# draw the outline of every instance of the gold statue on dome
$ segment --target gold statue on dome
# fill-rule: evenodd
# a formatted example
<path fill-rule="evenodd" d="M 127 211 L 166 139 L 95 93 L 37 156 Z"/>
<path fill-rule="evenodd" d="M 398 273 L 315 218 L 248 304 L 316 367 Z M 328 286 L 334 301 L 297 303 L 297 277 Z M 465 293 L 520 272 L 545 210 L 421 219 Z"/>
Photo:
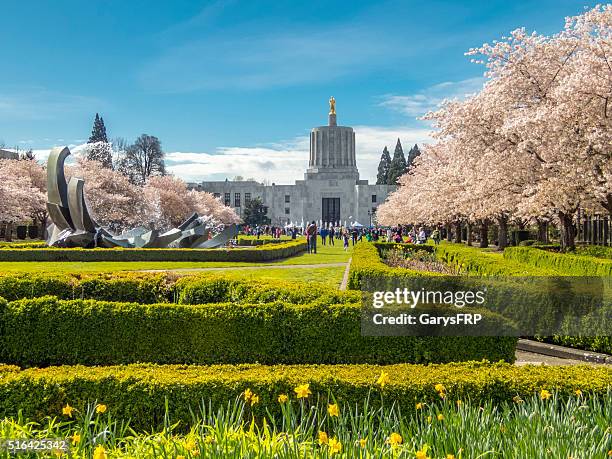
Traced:
<path fill-rule="evenodd" d="M 336 114 L 335 107 L 335 98 L 332 96 L 329 100 L 330 110 L 329 114 L 331 115 L 335 115 Z"/>

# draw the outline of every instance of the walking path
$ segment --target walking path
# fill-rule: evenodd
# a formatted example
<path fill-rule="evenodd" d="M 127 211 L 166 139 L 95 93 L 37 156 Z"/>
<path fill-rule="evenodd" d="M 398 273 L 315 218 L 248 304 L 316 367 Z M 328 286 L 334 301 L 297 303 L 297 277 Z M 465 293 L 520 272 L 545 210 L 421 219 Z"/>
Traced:
<path fill-rule="evenodd" d="M 341 290 L 347 290 L 349 275 L 350 267 L 352 259 L 351 257 L 346 264 L 346 266 L 341 284 L 339 288 Z"/>

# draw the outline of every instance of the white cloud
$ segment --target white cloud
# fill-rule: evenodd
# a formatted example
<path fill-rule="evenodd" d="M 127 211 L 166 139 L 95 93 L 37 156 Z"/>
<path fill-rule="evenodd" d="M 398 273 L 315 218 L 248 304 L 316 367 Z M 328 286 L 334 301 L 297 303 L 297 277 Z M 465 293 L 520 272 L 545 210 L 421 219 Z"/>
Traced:
<path fill-rule="evenodd" d="M 398 95 L 392 94 L 383 96 L 382 101 L 380 105 L 409 116 L 414 117 L 421 117 L 429 111 L 434 110 L 446 99 L 461 99 L 480 90 L 486 80 L 482 77 L 476 77 L 454 82 L 446 82 L 435 85 L 428 88 L 419 93 L 410 95 Z"/>
<path fill-rule="evenodd" d="M 302 179 L 304 173 L 308 166 L 309 148 L 309 137 L 301 136 L 289 141 L 251 147 L 224 147 L 217 149 L 214 153 L 174 152 L 167 154 L 168 170 L 174 174 L 188 181 L 195 182 L 205 180 L 222 180 L 239 175 L 245 178 L 252 177 L 261 181 L 265 179 L 278 184 L 291 184 L 296 180 Z M 421 128 L 401 127 L 355 126 L 357 163 L 361 178 L 375 181 L 378 164 L 382 150 L 386 144 L 392 152 L 399 137 L 406 153 L 411 146 L 416 143 L 422 144 L 430 140 L 428 130 Z"/>

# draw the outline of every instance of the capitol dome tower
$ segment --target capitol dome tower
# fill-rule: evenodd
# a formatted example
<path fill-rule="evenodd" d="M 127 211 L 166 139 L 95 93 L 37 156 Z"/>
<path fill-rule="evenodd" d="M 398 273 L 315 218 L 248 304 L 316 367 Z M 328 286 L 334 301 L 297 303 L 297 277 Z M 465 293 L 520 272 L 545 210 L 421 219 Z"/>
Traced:
<path fill-rule="evenodd" d="M 330 104 L 329 121 L 327 126 L 322 126 L 313 128 L 310 135 L 310 149 L 309 166 L 306 175 L 309 176 L 322 173 L 342 174 L 346 177 L 354 175 L 356 180 L 358 180 L 358 172 L 356 163 L 355 146 L 355 135 L 354 130 L 350 127 L 342 126 L 338 126 L 336 120 L 335 99 L 332 97 L 329 102 Z"/>

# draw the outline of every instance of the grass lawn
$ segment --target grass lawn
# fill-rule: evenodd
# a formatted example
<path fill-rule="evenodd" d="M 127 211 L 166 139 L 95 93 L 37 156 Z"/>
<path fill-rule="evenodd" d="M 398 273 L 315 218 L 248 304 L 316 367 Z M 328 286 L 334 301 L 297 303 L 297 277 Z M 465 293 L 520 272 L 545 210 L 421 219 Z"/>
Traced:
<path fill-rule="evenodd" d="M 276 266 L 345 263 L 349 261 L 351 250 L 344 252 L 341 241 L 336 241 L 335 246 L 321 245 L 319 237 L 318 254 L 302 253 L 292 257 L 276 261 L 261 263 L 235 262 L 94 262 L 0 262 L 0 272 L 61 273 L 85 273 L 153 270 L 182 270 L 208 268 L 248 267 L 261 266 L 261 270 L 231 270 L 233 274 L 240 273 L 241 277 L 288 279 L 325 282 L 336 285 L 340 284 L 344 270 L 343 266 L 307 268 L 282 268 L 272 269 Z"/>

